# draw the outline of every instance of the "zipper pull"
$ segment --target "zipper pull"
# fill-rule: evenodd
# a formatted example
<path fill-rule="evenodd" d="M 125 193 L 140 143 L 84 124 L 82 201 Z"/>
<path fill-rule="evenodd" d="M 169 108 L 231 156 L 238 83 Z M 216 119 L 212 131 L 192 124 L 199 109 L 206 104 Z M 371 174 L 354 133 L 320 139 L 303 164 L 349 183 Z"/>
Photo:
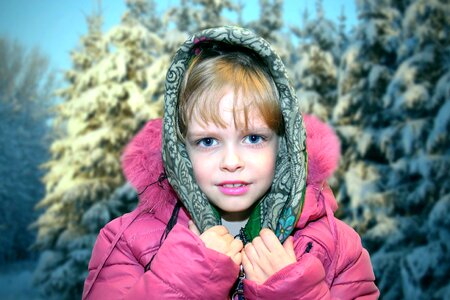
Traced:
<path fill-rule="evenodd" d="M 245 300 L 244 296 L 243 281 L 245 278 L 245 273 L 242 265 L 240 265 L 240 270 L 236 285 L 235 284 L 235 289 L 231 297 L 232 300 Z"/>
<path fill-rule="evenodd" d="M 245 278 L 245 272 L 243 267 L 241 263 L 238 279 L 235 284 L 233 289 L 234 291 L 231 296 L 231 300 L 245 300 L 244 295 L 244 289 L 243 282 Z M 244 246 L 248 243 L 248 239 L 244 229 L 242 226 L 239 232 L 239 234 L 235 237 L 238 237 L 242 241 Z"/>

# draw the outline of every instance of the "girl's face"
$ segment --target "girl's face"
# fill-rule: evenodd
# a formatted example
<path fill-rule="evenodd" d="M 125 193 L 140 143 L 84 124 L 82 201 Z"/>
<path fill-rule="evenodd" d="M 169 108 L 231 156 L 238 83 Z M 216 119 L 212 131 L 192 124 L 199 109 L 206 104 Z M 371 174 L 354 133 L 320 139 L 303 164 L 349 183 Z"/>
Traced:
<path fill-rule="evenodd" d="M 223 218 L 231 220 L 244 220 L 248 217 L 253 205 L 264 196 L 270 187 L 273 180 L 278 146 L 278 135 L 266 125 L 257 112 L 249 112 L 248 129 L 236 128 L 233 116 L 233 94 L 230 90 L 220 101 L 220 110 L 222 119 L 226 124 L 225 129 L 210 122 L 206 124 L 198 121 L 194 115 L 189 122 L 186 137 L 186 146 L 193 168 L 196 181 L 200 188 L 206 195 L 211 203 L 220 209 Z"/>

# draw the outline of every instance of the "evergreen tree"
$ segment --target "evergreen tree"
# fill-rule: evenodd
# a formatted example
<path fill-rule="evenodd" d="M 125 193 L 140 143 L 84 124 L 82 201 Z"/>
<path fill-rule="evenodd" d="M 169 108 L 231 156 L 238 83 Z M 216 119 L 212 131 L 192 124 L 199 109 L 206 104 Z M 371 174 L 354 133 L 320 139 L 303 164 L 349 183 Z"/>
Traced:
<path fill-rule="evenodd" d="M 94 236 L 84 239 L 87 230 L 80 224 L 82 212 L 95 201 L 111 192 L 112 187 L 118 184 L 120 171 L 114 164 L 113 158 L 110 153 L 103 153 L 102 148 L 98 148 L 99 142 L 108 143 L 101 131 L 106 118 L 105 113 L 97 112 L 99 105 L 105 110 L 107 106 L 101 102 L 97 88 L 101 80 L 93 71 L 107 53 L 101 30 L 101 15 L 87 16 L 89 29 L 88 34 L 81 38 L 81 48 L 71 53 L 73 69 L 65 73 L 68 86 L 58 93 L 64 102 L 57 107 L 57 115 L 55 119 L 55 140 L 51 146 L 51 159 L 45 165 L 47 172 L 43 180 L 46 186 L 46 194 L 39 204 L 39 208 L 46 208 L 34 225 L 39 229 L 35 247 L 42 251 L 35 274 L 34 282 L 47 297 L 60 298 L 80 297 L 81 288 L 80 283 L 87 267 L 85 263 L 90 254 L 90 248 L 94 241 Z M 76 256 L 68 256 L 73 251 L 77 251 Z M 108 176 L 115 171 L 113 177 Z"/>
<path fill-rule="evenodd" d="M 228 10 L 229 12 L 238 14 L 240 7 L 231 0 L 181 0 L 181 3 L 177 6 L 169 9 L 168 14 L 173 22 L 174 22 L 178 30 L 187 34 L 192 34 L 202 29 L 219 26 L 236 24 L 229 19 L 223 16 L 224 10 Z"/>
<path fill-rule="evenodd" d="M 141 24 L 151 12 L 143 10 L 142 1 L 127 1 L 130 8 L 119 26 L 114 27 L 105 35 L 101 32 L 102 19 L 101 12 L 87 17 L 89 28 L 87 35 L 81 38 L 81 48 L 72 54 L 73 70 L 67 72 L 68 86 L 59 93 L 64 102 L 58 107 L 57 123 L 65 129 L 51 147 L 52 159 L 46 164 L 47 172 L 44 178 L 47 193 L 38 206 L 46 209 L 35 224 L 38 228 L 36 247 L 43 251 L 35 275 L 35 281 L 47 296 L 59 299 L 79 299 L 87 273 L 87 266 L 94 242 L 101 227 L 115 217 L 131 210 L 136 205 L 136 198 L 132 189 L 126 187 L 120 165 L 120 156 L 126 143 L 147 120 L 162 115 L 163 82 L 169 59 L 161 54 L 163 47 L 162 38 L 148 30 L 149 23 Z"/>
<path fill-rule="evenodd" d="M 358 1 L 360 21 L 350 46 L 346 52 L 341 65 L 337 105 L 333 113 L 334 121 L 343 142 L 343 162 L 345 173 L 339 192 L 339 198 L 343 204 L 346 221 L 352 224 L 363 236 L 363 242 L 371 254 L 379 288 L 384 299 L 441 299 L 450 292 L 446 277 L 450 267 L 448 236 L 448 222 L 443 215 L 450 210 L 449 185 L 444 174 L 449 165 L 449 143 L 445 133 L 449 127 L 449 56 L 448 23 L 449 5 L 442 1 Z"/>
<path fill-rule="evenodd" d="M 34 239 L 34 233 L 28 229 L 29 224 L 37 217 L 33 209 L 38 199 L 42 197 L 44 190 L 40 180 L 42 173 L 38 166 L 48 158 L 46 146 L 48 128 L 47 124 L 48 108 L 52 100 L 51 92 L 53 85 L 53 80 L 49 68 L 48 58 L 37 49 L 27 50 L 20 44 L 7 38 L 0 37 L 0 162 L 0 209 L 2 213 L 0 217 L 0 263 L 13 260 L 28 258 L 30 254 L 28 250 Z"/>
<path fill-rule="evenodd" d="M 361 233 L 365 233 L 369 225 L 379 214 L 375 213 L 378 205 L 376 200 L 378 196 L 376 182 L 384 173 L 387 163 L 374 145 L 380 127 L 382 127 L 383 105 L 382 97 L 392 76 L 400 34 L 400 13 L 392 7 L 392 3 L 388 0 L 382 1 L 360 0 L 358 4 L 359 23 L 341 60 L 338 81 L 338 99 L 333 111 L 332 121 L 336 128 L 341 140 L 342 154 L 341 167 L 337 175 L 341 181 L 338 187 L 337 196 L 347 221 Z"/>
<path fill-rule="evenodd" d="M 282 12 L 283 0 L 259 0 L 259 19 L 255 21 L 250 22 L 247 26 L 251 28 L 259 35 L 271 43 L 276 43 L 279 37 L 279 32 L 283 27 L 283 10 Z"/>
<path fill-rule="evenodd" d="M 394 8 L 392 1 L 359 0 L 357 5 L 359 21 L 341 61 L 338 80 L 338 100 L 333 112 L 332 120 L 341 141 L 341 149 L 342 155 L 341 166 L 337 173 L 338 181 L 336 195 L 340 205 L 340 217 L 357 230 L 364 237 L 375 223 L 382 224 L 386 230 L 392 227 L 385 217 L 391 200 L 387 199 L 379 180 L 388 173 L 389 167 L 387 160 L 380 152 L 376 142 L 380 135 L 380 131 L 389 121 L 389 117 L 383 110 L 383 96 L 392 77 L 396 56 L 396 51 L 400 42 L 401 27 L 400 29 L 401 16 L 400 12 Z M 372 255 L 374 250 L 368 241 L 363 238 L 363 243 Z M 376 277 L 380 279 L 376 270 L 377 266 L 374 262 Z M 391 277 L 390 282 L 396 283 Z"/>
<path fill-rule="evenodd" d="M 125 13 L 121 21 L 130 25 L 139 25 L 143 26 L 150 32 L 161 34 L 166 29 L 165 25 L 164 18 L 161 18 L 159 13 L 157 10 L 157 4 L 152 0 L 126 0 L 127 11 Z"/>
<path fill-rule="evenodd" d="M 450 39 L 448 35 L 450 28 L 448 17 L 450 13 L 450 3 L 443 1 L 428 1 L 419 0 L 406 2 L 403 6 L 398 6 L 403 16 L 401 42 L 397 50 L 396 70 L 383 98 L 386 117 L 378 141 L 378 148 L 389 164 L 389 171 L 379 181 L 384 190 L 383 197 L 390 206 L 384 212 L 387 223 L 392 226 L 387 232 L 385 225 L 376 223 L 365 239 L 375 251 L 373 258 L 382 291 L 388 299 L 406 298 L 411 299 L 442 299 L 449 295 L 450 287 L 447 275 L 450 271 L 450 243 L 448 238 L 450 231 L 445 213 L 450 211 L 450 185 L 447 174 L 450 167 L 450 140 L 447 133 L 450 128 Z"/>
<path fill-rule="evenodd" d="M 339 60 L 348 45 L 348 37 L 349 39 L 346 29 L 346 22 L 347 18 L 344 11 L 344 7 L 342 7 L 341 12 L 338 19 L 339 21 L 338 28 L 338 32 L 337 47 L 335 48 L 337 53 L 336 54 L 339 58 Z"/>
<path fill-rule="evenodd" d="M 291 55 L 294 50 L 293 44 L 288 33 L 284 31 L 283 12 L 283 0 L 259 0 L 259 19 L 251 21 L 247 23 L 241 24 L 241 26 L 250 28 L 269 42 L 287 66 L 292 66 Z"/>
<path fill-rule="evenodd" d="M 337 77 L 337 69 L 339 64 L 340 52 L 340 40 L 345 32 L 339 32 L 335 23 L 325 17 L 323 9 L 323 4 L 321 0 L 316 0 L 316 18 L 310 20 L 307 9 L 304 13 L 302 28 L 298 27 L 291 27 L 291 30 L 299 40 L 299 44 L 295 52 L 297 58 L 297 62 L 294 67 L 293 79 L 295 88 L 300 101 L 300 111 L 313 114 L 325 121 L 330 120 L 332 111 L 336 103 L 337 97 L 336 93 Z"/>

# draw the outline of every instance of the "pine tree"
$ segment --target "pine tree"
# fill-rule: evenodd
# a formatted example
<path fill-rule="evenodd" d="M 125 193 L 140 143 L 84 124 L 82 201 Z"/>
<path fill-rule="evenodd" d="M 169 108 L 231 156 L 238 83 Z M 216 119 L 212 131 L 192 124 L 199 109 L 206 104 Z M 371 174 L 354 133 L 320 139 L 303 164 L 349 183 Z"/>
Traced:
<path fill-rule="evenodd" d="M 161 55 L 163 44 L 161 38 L 148 30 L 149 23 L 141 24 L 141 20 L 148 20 L 146 10 L 132 10 L 137 7 L 142 8 L 143 0 L 127 1 L 131 12 L 126 13 L 122 22 L 104 35 L 101 30 L 102 17 L 100 12 L 87 17 L 89 28 L 87 35 L 81 38 L 81 49 L 72 53 L 73 70 L 67 72 L 68 86 L 58 93 L 64 101 L 58 108 L 57 124 L 65 129 L 51 147 L 52 159 L 46 164 L 47 172 L 44 178 L 47 193 L 38 206 L 46 209 L 35 224 L 38 228 L 36 247 L 43 251 L 35 275 L 35 281 L 45 294 L 60 299 L 79 299 L 87 273 L 87 266 L 94 242 L 101 227 L 115 217 L 131 210 L 136 204 L 135 192 L 126 186 L 120 166 L 120 156 L 126 143 L 147 120 L 162 115 L 163 84 L 169 58 Z"/>
<path fill-rule="evenodd" d="M 177 6 L 169 9 L 168 14 L 170 18 L 174 23 L 179 31 L 188 34 L 192 34 L 200 30 L 213 27 L 236 24 L 229 19 L 223 16 L 225 10 L 227 10 L 231 13 L 238 13 L 239 9 L 239 5 L 237 5 L 231 0 L 181 0 L 181 3 Z"/>
<path fill-rule="evenodd" d="M 289 72 L 294 63 L 292 55 L 294 51 L 294 46 L 289 32 L 286 30 L 283 19 L 283 0 L 259 0 L 259 18 L 255 21 L 243 24 L 243 26 L 253 29 L 256 33 L 268 41 L 283 61 L 287 67 Z"/>
<path fill-rule="evenodd" d="M 47 208 L 34 225 L 39 229 L 35 247 L 42 251 L 35 274 L 34 282 L 46 295 L 61 299 L 79 296 L 81 291 L 80 281 L 85 274 L 86 266 L 85 262 L 90 254 L 89 249 L 94 241 L 94 235 L 84 239 L 88 231 L 80 224 L 82 212 L 99 198 L 106 196 L 121 179 L 117 175 L 110 177 L 113 172 L 120 174 L 119 166 L 114 166 L 114 160 L 110 153 L 106 154 L 98 147 L 99 142 L 108 143 L 102 132 L 106 116 L 97 111 L 100 105 L 105 111 L 106 105 L 100 101 L 98 86 L 100 80 L 93 71 L 107 53 L 101 30 L 101 15 L 87 16 L 89 29 L 88 34 L 81 38 L 81 49 L 72 52 L 73 70 L 66 72 L 67 87 L 58 93 L 64 102 L 57 107 L 57 115 L 55 119 L 55 139 L 50 148 L 52 159 L 45 164 L 47 172 L 43 180 L 46 186 L 46 194 L 39 204 L 39 208 Z M 72 251 L 77 255 L 69 256 Z"/>
<path fill-rule="evenodd" d="M 378 285 L 384 299 L 440 299 L 448 295 L 449 287 L 446 279 L 449 269 L 448 222 L 443 215 L 450 210 L 449 185 L 444 175 L 449 166 L 448 139 L 444 133 L 449 127 L 448 107 L 449 93 L 449 42 L 447 37 L 449 5 L 439 1 L 366 1 L 358 1 L 360 21 L 350 46 L 344 56 L 339 81 L 339 99 L 333 116 L 343 143 L 343 178 L 338 196 L 343 205 L 346 221 L 352 224 L 362 235 L 364 244 L 372 255 L 372 260 Z"/>
<path fill-rule="evenodd" d="M 259 19 L 255 21 L 250 22 L 247 26 L 251 28 L 259 35 L 271 43 L 277 44 L 279 37 L 280 30 L 283 28 L 283 10 L 282 12 L 283 0 L 259 0 Z"/>
<path fill-rule="evenodd" d="M 27 49 L 19 43 L 8 38 L 0 37 L 0 162 L 0 210 L 3 212 L 0 217 L 0 263 L 13 260 L 29 258 L 30 254 L 28 250 L 34 239 L 34 232 L 27 230 L 30 224 L 36 217 L 36 213 L 33 209 L 38 199 L 42 197 L 44 190 L 40 180 L 42 173 L 38 166 L 48 158 L 46 146 L 48 134 L 47 118 L 49 117 L 48 108 L 52 101 L 51 91 L 54 85 L 48 58 L 37 49 Z"/>
<path fill-rule="evenodd" d="M 396 58 L 396 50 L 399 43 L 400 33 L 399 23 L 400 15 L 398 11 L 392 8 L 392 4 L 388 1 L 378 1 L 364 0 L 358 2 L 358 6 L 360 21 L 341 60 L 338 81 L 338 97 L 336 105 L 333 110 L 332 121 L 336 128 L 341 140 L 342 154 L 341 167 L 337 175 L 341 180 L 337 193 L 346 221 L 356 228 L 360 233 L 364 233 L 373 220 L 377 218 L 376 209 L 377 190 L 376 181 L 382 176 L 387 163 L 373 143 L 378 135 L 377 131 L 381 126 L 383 103 L 382 98 L 393 72 L 392 68 Z"/>
<path fill-rule="evenodd" d="M 340 217 L 357 230 L 363 237 L 363 244 L 372 254 L 375 250 L 364 237 L 376 223 L 383 224 L 385 231 L 392 227 L 387 221 L 386 216 L 390 201 L 383 192 L 383 188 L 380 184 L 380 179 L 387 174 L 389 167 L 387 160 L 380 152 L 376 142 L 384 125 L 383 119 L 388 123 L 389 116 L 383 112 L 383 96 L 393 75 L 394 64 L 396 60 L 396 51 L 400 42 L 401 30 L 400 26 L 401 18 L 400 12 L 393 8 L 392 1 L 359 0 L 357 4 L 359 21 L 347 48 L 341 60 L 338 81 L 338 100 L 333 112 L 332 121 L 340 137 L 342 157 L 340 168 L 337 173 L 338 182 L 336 193 L 337 198 L 340 203 Z M 378 279 L 377 267 L 374 263 L 375 272 Z"/>
<path fill-rule="evenodd" d="M 161 18 L 157 9 L 157 4 L 152 0 L 126 0 L 127 10 L 122 18 L 122 22 L 131 25 L 139 25 L 143 26 L 150 32 L 156 33 L 160 34 L 160 33 L 164 32 L 165 27 L 165 23 L 164 18 Z"/>
<path fill-rule="evenodd" d="M 450 286 L 447 275 L 450 271 L 450 243 L 448 239 L 450 231 L 445 213 L 450 211 L 450 184 L 446 175 L 450 166 L 450 140 L 447 133 L 450 128 L 450 45 L 448 16 L 450 12 L 450 3 L 443 1 L 428 1 L 418 0 L 408 2 L 403 6 L 397 6 L 403 16 L 401 42 L 397 50 L 396 70 L 383 98 L 386 116 L 384 123 L 390 122 L 381 130 L 378 142 L 380 151 L 389 164 L 389 171 L 380 180 L 384 198 L 389 202 L 389 209 L 385 212 L 387 223 L 394 225 L 389 231 L 385 231 L 386 226 L 376 224 L 365 238 L 376 250 L 373 258 L 380 281 L 380 287 L 386 298 L 395 299 L 402 298 L 421 299 L 425 298 L 442 299 L 450 293 Z"/>
<path fill-rule="evenodd" d="M 325 17 L 322 0 L 316 0 L 316 18 L 310 20 L 306 8 L 303 17 L 303 28 L 291 27 L 291 31 L 299 40 L 299 44 L 294 54 L 298 60 L 293 69 L 294 71 L 293 79 L 295 88 L 300 101 L 300 110 L 305 113 L 313 114 L 325 121 L 329 121 L 331 117 L 331 113 L 337 101 L 336 89 L 337 81 L 337 69 L 339 64 L 340 52 L 340 34 L 346 34 L 343 32 L 339 32 L 335 23 Z"/>

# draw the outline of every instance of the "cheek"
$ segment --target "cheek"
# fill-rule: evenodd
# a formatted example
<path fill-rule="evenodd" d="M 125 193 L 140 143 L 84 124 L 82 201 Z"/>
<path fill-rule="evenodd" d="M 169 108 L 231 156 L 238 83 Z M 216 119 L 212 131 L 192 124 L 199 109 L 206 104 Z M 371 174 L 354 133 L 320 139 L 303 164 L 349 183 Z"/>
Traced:
<path fill-rule="evenodd" d="M 268 150 L 263 153 L 260 154 L 258 158 L 253 158 L 258 161 L 261 168 L 266 170 L 267 172 L 274 171 L 276 163 L 277 154 L 276 147 L 272 146 L 273 147 L 266 149 Z"/>
<path fill-rule="evenodd" d="M 208 160 L 202 159 L 194 155 L 194 156 L 190 158 L 193 167 L 193 171 L 195 179 L 198 183 L 200 183 L 206 180 L 211 173 L 210 168 L 208 162 Z"/>

